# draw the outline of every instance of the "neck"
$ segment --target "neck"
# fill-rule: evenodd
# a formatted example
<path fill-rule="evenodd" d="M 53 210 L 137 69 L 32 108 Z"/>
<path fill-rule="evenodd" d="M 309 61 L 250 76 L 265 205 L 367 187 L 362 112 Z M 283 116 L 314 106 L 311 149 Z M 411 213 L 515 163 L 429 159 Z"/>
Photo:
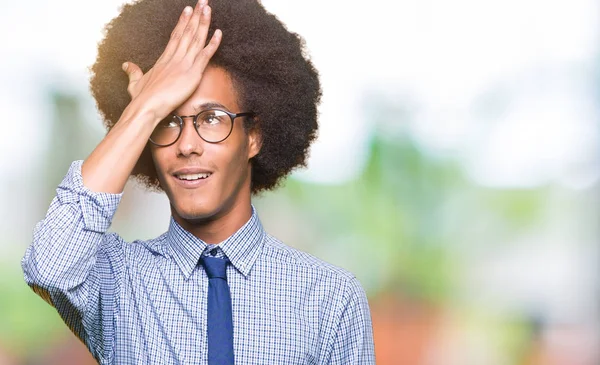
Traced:
<path fill-rule="evenodd" d="M 252 210 L 249 198 L 241 202 L 235 202 L 233 206 L 226 208 L 212 216 L 207 218 L 197 219 L 187 219 L 180 217 L 172 206 L 171 208 L 173 217 L 176 222 L 184 229 L 208 244 L 217 244 L 227 239 L 241 228 L 251 218 Z"/>

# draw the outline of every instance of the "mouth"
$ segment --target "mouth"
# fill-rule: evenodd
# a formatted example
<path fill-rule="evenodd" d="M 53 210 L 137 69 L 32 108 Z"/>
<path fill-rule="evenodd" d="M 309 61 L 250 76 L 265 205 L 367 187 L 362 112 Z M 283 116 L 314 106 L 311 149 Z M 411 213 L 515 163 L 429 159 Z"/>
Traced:
<path fill-rule="evenodd" d="M 180 180 L 190 181 L 201 180 L 207 179 L 213 173 L 199 173 L 195 174 L 175 174 L 174 176 Z"/>
<path fill-rule="evenodd" d="M 172 175 L 175 181 L 181 186 L 185 188 L 195 188 L 204 185 L 209 179 L 212 175 L 212 172 L 200 172 L 198 173 L 176 173 Z"/>

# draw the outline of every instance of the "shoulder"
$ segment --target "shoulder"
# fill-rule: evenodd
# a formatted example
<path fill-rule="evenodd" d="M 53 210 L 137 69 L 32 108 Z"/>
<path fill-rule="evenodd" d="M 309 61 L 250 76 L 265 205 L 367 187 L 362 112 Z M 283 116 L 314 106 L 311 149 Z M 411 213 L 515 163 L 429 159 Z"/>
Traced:
<path fill-rule="evenodd" d="M 262 258 L 268 261 L 266 265 L 279 267 L 278 274 L 284 274 L 278 277 L 292 282 L 288 285 L 298 289 L 302 294 L 298 296 L 306 300 L 316 300 L 316 307 L 321 308 L 324 314 L 323 319 L 325 326 L 333 331 L 342 326 L 347 326 L 361 330 L 370 328 L 370 310 L 366 293 L 358 279 L 352 273 L 345 269 L 324 261 L 310 254 L 289 246 L 285 244 L 273 236 L 266 234 Z"/>
<path fill-rule="evenodd" d="M 155 238 L 144 240 L 138 239 L 131 242 L 126 241 L 118 234 L 114 232 L 107 232 L 104 236 L 102 243 L 98 249 L 111 256 L 117 253 L 126 257 L 134 257 L 141 258 L 146 256 L 165 255 L 166 253 L 165 240 L 166 232 Z"/>
<path fill-rule="evenodd" d="M 287 245 L 278 239 L 266 233 L 265 238 L 265 243 L 263 249 L 264 259 L 276 262 L 282 265 L 293 267 L 312 274 L 329 277 L 332 279 L 338 280 L 344 283 L 344 285 L 352 283 L 356 281 L 355 276 L 347 270 L 325 261 L 305 252 Z"/>

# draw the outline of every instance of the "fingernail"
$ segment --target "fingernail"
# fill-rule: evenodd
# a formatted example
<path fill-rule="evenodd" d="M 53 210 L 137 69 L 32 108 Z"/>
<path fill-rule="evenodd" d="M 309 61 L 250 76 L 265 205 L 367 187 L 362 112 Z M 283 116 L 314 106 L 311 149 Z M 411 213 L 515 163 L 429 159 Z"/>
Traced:
<path fill-rule="evenodd" d="M 190 6 L 186 6 L 184 9 L 184 13 L 189 15 L 192 11 L 192 8 Z"/>
<path fill-rule="evenodd" d="M 209 6 L 205 6 L 203 9 L 203 14 L 208 15 L 210 11 L 210 7 Z"/>
<path fill-rule="evenodd" d="M 122 68 L 125 72 L 126 71 L 128 67 L 128 63 L 126 62 L 122 64 Z"/>

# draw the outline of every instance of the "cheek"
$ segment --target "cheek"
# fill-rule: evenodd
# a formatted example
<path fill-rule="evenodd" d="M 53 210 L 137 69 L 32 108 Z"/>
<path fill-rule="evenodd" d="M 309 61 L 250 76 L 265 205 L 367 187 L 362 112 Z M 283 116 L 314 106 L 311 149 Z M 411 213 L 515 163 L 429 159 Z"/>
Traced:
<path fill-rule="evenodd" d="M 234 185 L 235 186 L 239 185 L 241 181 L 243 181 L 247 172 L 248 164 L 247 154 L 248 152 L 248 146 L 243 141 L 227 150 L 227 157 L 221 160 L 222 166 L 226 168 L 222 170 L 227 172 L 224 177 L 226 180 L 224 183 L 230 186 Z"/>
<path fill-rule="evenodd" d="M 161 163 L 161 158 L 159 153 L 153 152 L 152 154 L 152 158 L 154 166 L 156 171 L 159 176 L 162 174 Z"/>
<path fill-rule="evenodd" d="M 153 162 L 158 179 L 162 187 L 164 184 L 164 178 L 166 167 L 166 161 L 168 160 L 165 151 L 156 149 L 153 149 L 151 152 Z"/>

